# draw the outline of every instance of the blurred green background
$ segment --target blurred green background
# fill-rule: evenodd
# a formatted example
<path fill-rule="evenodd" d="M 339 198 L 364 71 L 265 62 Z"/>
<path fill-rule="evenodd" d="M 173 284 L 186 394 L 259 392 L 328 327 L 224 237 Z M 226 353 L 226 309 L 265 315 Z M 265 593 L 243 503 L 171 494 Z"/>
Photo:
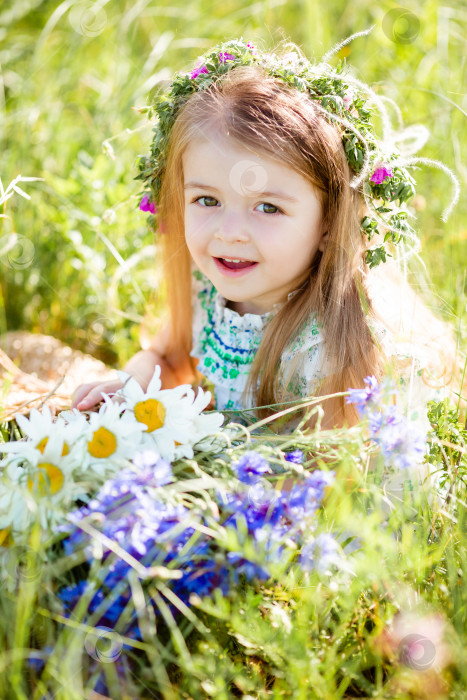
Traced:
<path fill-rule="evenodd" d="M 465 338 L 467 208 L 465 200 L 467 135 L 467 7 L 457 3 L 405 2 L 402 7 L 389 2 L 326 0 L 235 2 L 128 0 L 89 2 L 46 0 L 16 0 L 0 4 L 0 43 L 1 177 L 4 188 L 19 175 L 44 179 L 17 184 L 31 196 L 29 200 L 17 193 L 5 202 L 0 213 L 0 256 L 1 282 L 0 331 L 22 329 L 50 334 L 111 364 L 122 364 L 138 347 L 138 328 L 147 308 L 159 311 L 152 290 L 157 289 L 156 248 L 144 214 L 138 208 L 141 190 L 136 167 L 136 156 L 149 150 L 151 126 L 137 108 L 147 104 L 148 93 L 161 80 L 169 80 L 175 71 L 191 69 L 199 55 L 218 41 L 241 36 L 271 50 L 282 38 L 296 42 L 310 58 L 318 57 L 351 34 L 375 26 L 370 35 L 357 38 L 340 52 L 353 65 L 356 76 L 399 104 L 405 125 L 421 123 L 430 128 L 431 138 L 418 155 L 442 161 L 454 171 L 461 184 L 461 199 L 446 224 L 439 218 L 452 197 L 452 183 L 443 171 L 427 166 L 412 171 L 417 182 L 416 207 L 425 260 L 444 316 L 455 325 L 461 344 Z"/>

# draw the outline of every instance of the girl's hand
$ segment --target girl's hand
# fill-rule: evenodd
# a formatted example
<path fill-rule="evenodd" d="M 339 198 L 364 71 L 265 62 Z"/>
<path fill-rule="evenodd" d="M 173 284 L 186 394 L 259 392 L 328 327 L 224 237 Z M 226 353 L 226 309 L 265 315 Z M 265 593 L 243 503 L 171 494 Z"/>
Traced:
<path fill-rule="evenodd" d="M 103 401 L 102 392 L 112 397 L 115 392 L 122 388 L 123 384 L 120 379 L 105 381 L 86 383 L 78 386 L 73 395 L 73 399 L 72 408 L 76 408 L 79 410 L 86 410 L 92 408 Z"/>
<path fill-rule="evenodd" d="M 78 386 L 74 393 L 72 407 L 81 410 L 86 410 L 92 408 L 103 401 L 102 392 L 112 397 L 117 391 L 123 387 L 123 382 L 117 377 L 113 378 L 109 377 L 107 381 L 100 381 L 82 384 Z M 140 351 L 129 360 L 122 370 L 134 377 L 145 391 L 153 374 L 156 364 L 160 364 L 164 370 L 165 364 L 158 354 L 151 350 Z"/>

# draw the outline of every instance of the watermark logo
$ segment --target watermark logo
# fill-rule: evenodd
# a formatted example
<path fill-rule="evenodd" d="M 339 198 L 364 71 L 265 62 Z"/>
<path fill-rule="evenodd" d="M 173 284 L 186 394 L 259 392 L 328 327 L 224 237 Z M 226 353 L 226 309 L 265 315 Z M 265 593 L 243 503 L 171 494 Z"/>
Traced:
<path fill-rule="evenodd" d="M 23 235 L 15 233 L 11 233 L 0 238 L 0 260 L 7 266 L 13 269 L 20 270 L 25 269 L 30 266 L 33 262 L 35 254 L 35 247 L 30 239 Z"/>
<path fill-rule="evenodd" d="M 8 555 L 4 571 L 6 575 L 7 588 L 11 588 L 9 584 L 13 585 L 14 589 L 23 584 L 32 583 L 40 579 L 43 566 L 43 561 L 37 552 L 27 545 L 16 545 L 8 548 Z"/>
<path fill-rule="evenodd" d="M 382 22 L 382 28 L 386 36 L 392 41 L 398 44 L 408 44 L 413 43 L 418 36 L 420 31 L 420 22 L 417 16 L 408 9 L 400 7 L 395 7 L 384 15 Z"/>
<path fill-rule="evenodd" d="M 399 661 L 409 667 L 417 671 L 423 671 L 432 666 L 436 657 L 436 647 L 433 641 L 421 634 L 413 633 L 404 637 L 401 641 L 398 648 L 399 654 Z"/>
<path fill-rule="evenodd" d="M 69 15 L 69 21 L 74 30 L 83 36 L 92 37 L 98 36 L 105 28 L 107 24 L 107 15 L 100 2 L 92 2 L 86 1 L 78 3 L 71 8 Z"/>
<path fill-rule="evenodd" d="M 257 509 L 262 509 L 273 510 L 280 500 L 280 490 L 274 489 L 260 481 L 249 486 L 247 492 L 248 503 Z"/>
<path fill-rule="evenodd" d="M 103 626 L 98 626 L 87 634 L 84 641 L 84 646 L 90 657 L 101 663 L 113 663 L 118 659 L 121 654 L 123 644 L 122 639 L 118 633 L 107 627 Z"/>
<path fill-rule="evenodd" d="M 88 320 L 88 326 L 86 334 L 87 344 L 87 353 L 97 349 L 105 343 L 113 344 L 115 337 L 115 326 L 112 320 L 102 315 L 97 315 L 91 314 Z"/>
<path fill-rule="evenodd" d="M 231 185 L 235 192 L 242 195 L 251 195 L 257 192 L 261 192 L 265 188 L 268 178 L 265 168 L 256 162 L 251 160 L 241 160 L 232 167 L 229 174 L 229 180 Z"/>

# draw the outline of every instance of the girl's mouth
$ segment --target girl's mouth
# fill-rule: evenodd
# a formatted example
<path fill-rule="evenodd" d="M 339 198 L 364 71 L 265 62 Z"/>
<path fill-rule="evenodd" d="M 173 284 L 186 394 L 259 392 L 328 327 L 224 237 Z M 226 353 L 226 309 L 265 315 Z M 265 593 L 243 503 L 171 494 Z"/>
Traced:
<path fill-rule="evenodd" d="M 221 258 L 213 258 L 216 265 L 221 272 L 227 276 L 238 276 L 246 273 L 251 270 L 259 264 L 253 261 L 248 261 L 232 262 L 228 260 Z"/>

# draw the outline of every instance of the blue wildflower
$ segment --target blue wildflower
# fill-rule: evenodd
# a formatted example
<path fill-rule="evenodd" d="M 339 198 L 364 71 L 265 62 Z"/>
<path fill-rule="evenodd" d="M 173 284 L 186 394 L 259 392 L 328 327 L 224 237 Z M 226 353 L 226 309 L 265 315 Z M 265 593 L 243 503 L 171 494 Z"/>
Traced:
<path fill-rule="evenodd" d="M 307 473 L 305 479 L 306 479 L 305 484 L 306 488 L 315 490 L 315 499 L 320 503 L 322 501 L 326 487 L 331 486 L 335 481 L 335 471 L 328 472 L 323 470 L 316 470 Z"/>
<path fill-rule="evenodd" d="M 170 582 L 171 588 L 178 597 L 188 605 L 190 593 L 194 592 L 205 596 L 218 587 L 225 595 L 230 587 L 231 579 L 230 570 L 214 561 L 209 539 L 200 537 L 181 557 L 180 553 L 195 532 L 192 526 L 193 514 L 180 503 L 167 502 L 161 498 L 160 483 L 168 477 L 166 468 L 162 474 L 156 472 L 161 460 L 152 463 L 155 455 L 142 453 L 137 460 L 138 471 L 124 470 L 116 477 L 107 481 L 94 498 L 85 506 L 71 514 L 75 527 L 68 530 L 69 537 L 64 541 L 65 550 L 69 555 L 79 547 L 85 546 L 88 561 L 92 560 L 91 536 L 79 529 L 79 522 L 87 517 L 95 528 L 122 547 L 125 551 L 144 566 L 168 563 L 176 559 L 176 567 L 182 571 L 182 578 Z M 112 628 L 128 603 L 131 595 L 127 580 L 131 565 L 103 544 L 103 565 L 99 577 L 101 586 L 94 595 L 89 607 L 91 614 L 108 596 L 106 591 L 111 590 L 120 594 L 101 617 L 99 623 Z M 62 589 L 59 596 L 70 611 L 73 607 L 86 587 L 86 582 L 80 582 L 74 586 Z M 124 634 L 140 635 L 136 618 L 127 622 L 128 629 Z M 176 616 L 177 610 L 170 601 L 169 606 Z"/>
<path fill-rule="evenodd" d="M 69 536 L 63 543 L 66 553 L 71 554 L 79 547 L 86 546 L 88 561 L 93 559 L 90 536 L 79 528 L 80 521 L 89 517 L 95 527 L 106 536 L 117 543 L 129 554 L 145 566 L 151 566 L 156 560 L 168 562 L 175 558 L 194 532 L 193 528 L 187 524 L 191 513 L 181 504 L 167 503 L 156 496 L 159 490 L 161 476 L 150 466 L 142 466 L 141 471 L 124 470 L 116 477 L 106 482 L 95 497 L 87 505 L 69 515 L 75 527 L 68 526 Z M 112 588 L 127 575 L 131 566 L 104 546 L 103 561 L 106 565 L 102 570 L 102 585 Z"/>
<path fill-rule="evenodd" d="M 379 411 L 373 410 L 369 410 L 365 413 L 368 420 L 368 424 L 371 438 L 372 437 L 373 439 L 381 428 L 383 424 L 388 418 L 390 414 L 393 407 L 390 407 L 389 412 L 383 413 L 380 409 Z"/>
<path fill-rule="evenodd" d="M 291 452 L 285 453 L 285 457 L 286 461 L 297 464 L 301 464 L 303 461 L 304 454 L 303 453 L 300 449 L 297 449 Z"/>
<path fill-rule="evenodd" d="M 329 472 L 320 470 L 316 470 L 306 474 L 304 481 L 298 484 L 294 485 L 290 492 L 286 492 L 281 495 L 284 509 L 293 525 L 307 527 L 307 521 L 316 511 L 320 507 L 326 487 L 331 485 L 335 480 L 335 471 Z"/>
<path fill-rule="evenodd" d="M 175 580 L 172 585 L 174 592 L 185 604 L 189 604 L 189 597 L 191 593 L 195 593 L 201 597 L 211 594 L 216 589 L 220 589 L 223 595 L 227 595 L 230 588 L 230 573 L 229 569 L 210 560 L 206 559 L 192 563 L 184 570 L 183 578 Z"/>
<path fill-rule="evenodd" d="M 161 457 L 156 451 L 148 449 L 138 452 L 132 460 L 134 465 L 139 469 L 146 471 L 151 469 L 154 477 L 155 485 L 163 486 L 173 481 L 173 475 L 170 463 Z"/>
<path fill-rule="evenodd" d="M 54 647 L 50 646 L 45 646 L 45 647 L 37 651 L 36 654 L 27 657 L 27 665 L 29 669 L 32 669 L 35 674 L 38 675 L 41 673 L 46 663 L 47 658 L 51 656 L 52 652 L 54 651 Z"/>
<path fill-rule="evenodd" d="M 235 583 L 238 583 L 239 577 L 240 574 L 244 574 L 248 581 L 252 581 L 253 579 L 262 580 L 267 580 L 270 578 L 270 574 L 267 569 L 243 557 L 240 553 L 230 552 L 227 555 L 228 562 L 234 566 L 233 573 Z"/>
<path fill-rule="evenodd" d="M 422 459 L 426 451 L 427 433 L 418 426 L 414 425 L 393 406 L 383 414 L 383 418 L 377 430 L 373 428 L 372 439 L 379 444 L 386 463 L 399 469 L 409 468 Z"/>
<path fill-rule="evenodd" d="M 349 394 L 346 398 L 346 403 L 356 405 L 360 416 L 364 414 L 365 410 L 376 406 L 380 403 L 385 394 L 390 391 L 394 392 L 390 387 L 379 384 L 375 376 L 371 375 L 365 378 L 364 380 L 366 387 L 362 389 L 348 389 Z"/>
<path fill-rule="evenodd" d="M 236 512 L 232 515 L 236 520 L 239 516 L 247 522 L 249 532 L 252 533 L 258 528 L 268 525 L 274 525 L 278 523 L 283 514 L 283 505 L 278 491 L 262 483 L 255 483 L 251 485 L 237 504 Z"/>
<path fill-rule="evenodd" d="M 422 459 L 426 451 L 426 432 L 419 427 L 412 424 L 398 409 L 395 405 L 387 406 L 377 406 L 384 392 L 395 394 L 395 390 L 388 385 L 384 386 L 377 383 L 375 377 L 366 377 L 365 382 L 368 386 L 364 389 L 350 389 L 347 403 L 355 403 L 361 416 L 365 416 L 368 420 L 370 436 L 379 446 L 387 464 L 404 470 Z"/>
<path fill-rule="evenodd" d="M 253 484 L 259 481 L 264 474 L 273 472 L 272 471 L 267 461 L 259 454 L 255 452 L 248 452 L 236 463 L 232 465 L 236 471 L 238 479 L 244 483 L 249 484 Z"/>
<path fill-rule="evenodd" d="M 308 543 L 303 547 L 300 555 L 299 562 L 305 571 L 315 570 L 321 573 L 325 573 L 330 572 L 330 567 L 334 565 L 338 567 L 342 563 L 342 558 L 339 545 L 332 535 L 328 533 L 321 533 L 315 539 Z"/>
<path fill-rule="evenodd" d="M 248 533 L 259 544 L 268 561 L 276 561 L 281 558 L 282 549 L 281 545 L 290 529 L 284 518 L 284 507 L 281 499 L 280 492 L 266 484 L 259 482 L 251 485 L 245 492 L 227 495 L 224 512 L 229 514 L 223 526 L 238 529 L 242 523 Z M 234 581 L 237 582 L 239 573 L 243 573 L 250 580 L 254 578 L 265 579 L 270 577 L 265 568 L 245 558 L 243 554 L 230 552 L 227 557 L 231 564 L 236 563 L 233 572 Z"/>
<path fill-rule="evenodd" d="M 224 495 L 224 512 L 229 514 L 223 526 L 239 529 L 241 522 L 258 545 L 261 552 L 261 564 L 246 559 L 242 553 L 230 552 L 227 558 L 231 564 L 235 563 L 233 574 L 235 581 L 241 572 L 249 579 L 256 578 L 263 579 L 267 578 L 267 563 L 281 561 L 291 553 L 285 540 L 292 538 L 299 542 L 305 531 L 309 533 L 313 526 L 312 521 L 324 495 L 325 488 L 334 482 L 335 473 L 316 470 L 305 475 L 302 481 L 294 486 L 290 492 L 283 492 L 272 488 L 266 482 L 255 482 L 244 492 Z"/>
<path fill-rule="evenodd" d="M 81 580 L 76 583 L 62 588 L 57 593 L 57 597 L 61 600 L 64 605 L 65 616 L 68 618 L 80 599 L 88 590 L 90 586 L 89 581 Z M 104 626 L 113 628 L 117 622 L 130 599 L 130 593 L 128 589 L 124 594 L 114 597 L 110 605 L 95 624 L 95 626 Z M 91 616 L 103 602 L 106 598 L 106 594 L 102 588 L 97 588 L 90 601 L 88 606 L 88 610 Z M 141 639 L 140 632 L 135 619 L 135 624 L 131 625 L 126 631 L 126 635 L 135 638 Z"/>

